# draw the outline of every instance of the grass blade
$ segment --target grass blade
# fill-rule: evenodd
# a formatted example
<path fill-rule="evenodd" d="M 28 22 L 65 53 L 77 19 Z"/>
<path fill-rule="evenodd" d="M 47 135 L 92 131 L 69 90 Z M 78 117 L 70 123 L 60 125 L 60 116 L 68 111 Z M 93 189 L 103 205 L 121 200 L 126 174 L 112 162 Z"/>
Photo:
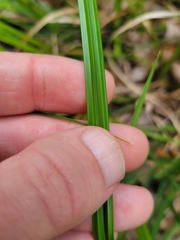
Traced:
<path fill-rule="evenodd" d="M 156 219 L 155 219 L 153 227 L 151 233 L 152 239 L 155 239 L 158 233 L 159 227 L 160 229 L 160 224 L 164 216 L 165 212 L 166 209 L 172 204 L 173 200 L 175 197 L 175 195 L 173 191 L 170 191 L 171 190 L 170 188 L 169 192 L 171 194 L 164 196 L 163 201 L 162 200 L 159 208 L 157 212 Z"/>
<path fill-rule="evenodd" d="M 140 227 L 136 228 L 136 232 L 138 237 L 138 240 L 152 240 L 152 239 L 146 224 L 141 225 Z"/>
<path fill-rule="evenodd" d="M 98 15 L 97 4 L 96 0 L 86 1 L 82 0 L 78 0 L 80 17 L 81 27 L 81 32 L 83 49 L 84 57 L 85 73 L 86 81 L 86 93 L 87 105 L 88 121 L 88 125 L 99 126 L 108 130 L 109 130 L 108 108 L 107 103 L 106 85 L 105 76 L 103 56 L 102 43 L 100 29 L 99 20 Z M 94 235 L 96 240 L 106 240 L 104 239 L 113 240 L 114 238 L 114 225 L 113 218 L 114 220 L 113 207 L 113 200 L 111 196 L 110 199 L 94 214 L 93 219 L 93 223 Z"/>
<path fill-rule="evenodd" d="M 87 103 L 88 121 L 89 125 L 99 126 L 109 130 L 108 112 L 106 91 L 104 65 L 101 38 L 100 31 L 98 35 L 99 24 L 99 20 L 97 18 L 96 0 L 91 1 L 87 1 L 79 0 L 81 24 L 81 28 L 83 45 L 84 58 L 86 81 L 86 89 Z"/>
<path fill-rule="evenodd" d="M 151 82 L 157 65 L 158 59 L 159 61 L 160 52 L 159 52 L 153 65 L 147 80 L 142 93 L 140 97 L 137 105 L 133 116 L 132 119 L 131 124 L 132 126 L 136 126 L 144 103 L 145 99 L 147 93 Z M 144 224 L 137 228 L 136 230 L 138 237 L 139 240 L 143 240 L 145 239 L 150 240 L 152 239 L 148 228 L 146 224 Z"/>
<path fill-rule="evenodd" d="M 0 41 L 4 43 L 8 44 L 14 47 L 16 47 L 24 51 L 37 53 L 38 52 L 43 53 L 47 51 L 47 47 L 48 48 L 50 47 L 42 42 L 36 40 L 23 33 L 16 29 L 10 26 L 2 21 L 0 21 Z"/>
<path fill-rule="evenodd" d="M 171 228 L 167 230 L 166 231 L 163 235 L 159 240 L 168 240 L 173 239 L 173 237 L 177 232 L 179 230 L 179 226 L 180 226 L 178 222 L 174 222 L 176 223 L 172 224 Z"/>
<path fill-rule="evenodd" d="M 149 87 L 153 77 L 157 64 L 160 54 L 160 52 L 159 52 L 155 61 L 153 65 L 147 80 L 145 85 L 141 96 L 140 97 L 137 105 L 133 116 L 132 119 L 131 124 L 132 126 L 136 126 L 142 109 L 146 95 L 148 91 Z"/>

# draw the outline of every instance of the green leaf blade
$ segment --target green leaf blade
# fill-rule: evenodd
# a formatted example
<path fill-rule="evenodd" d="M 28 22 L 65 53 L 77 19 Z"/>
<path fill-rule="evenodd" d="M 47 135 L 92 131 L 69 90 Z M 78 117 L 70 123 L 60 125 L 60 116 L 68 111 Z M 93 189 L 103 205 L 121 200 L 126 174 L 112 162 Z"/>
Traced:
<path fill-rule="evenodd" d="M 136 232 L 138 237 L 138 240 L 152 240 L 152 239 L 146 224 L 141 225 L 140 227 L 136 228 Z"/>
<path fill-rule="evenodd" d="M 157 65 L 158 59 L 159 61 L 160 52 L 159 52 L 154 63 L 152 67 L 149 75 L 145 85 L 142 93 L 140 97 L 134 113 L 133 118 L 132 116 L 131 126 L 136 126 L 141 112 L 142 110 L 142 109 L 145 99 L 147 93 L 151 82 Z"/>
<path fill-rule="evenodd" d="M 80 17 L 82 41 L 84 57 L 84 61 L 86 84 L 87 113 L 88 115 L 88 125 L 97 126 L 104 128 L 109 131 L 109 124 L 108 109 L 106 87 L 106 82 L 105 75 L 103 54 L 99 20 L 98 15 L 97 4 L 96 0 L 86 1 L 82 0 L 78 0 Z M 93 215 L 93 222 L 94 236 L 96 240 L 114 240 L 114 228 L 113 199 L 112 197 Z"/>

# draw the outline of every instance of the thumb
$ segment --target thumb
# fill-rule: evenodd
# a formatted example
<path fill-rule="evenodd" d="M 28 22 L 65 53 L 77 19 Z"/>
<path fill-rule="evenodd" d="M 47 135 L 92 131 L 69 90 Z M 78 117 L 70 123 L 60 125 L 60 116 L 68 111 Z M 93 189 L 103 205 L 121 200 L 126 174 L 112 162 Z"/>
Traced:
<path fill-rule="evenodd" d="M 123 153 L 118 142 L 110 133 L 103 129 L 96 127 L 80 127 L 53 134 L 41 139 L 37 140 L 26 149 L 20 153 L 8 159 L 0 164 L 0 239 L 3 240 L 29 239 L 44 240 L 54 238 L 64 232 L 76 226 L 98 209 L 103 203 L 112 193 L 118 182 L 123 178 L 125 170 L 124 159 Z"/>

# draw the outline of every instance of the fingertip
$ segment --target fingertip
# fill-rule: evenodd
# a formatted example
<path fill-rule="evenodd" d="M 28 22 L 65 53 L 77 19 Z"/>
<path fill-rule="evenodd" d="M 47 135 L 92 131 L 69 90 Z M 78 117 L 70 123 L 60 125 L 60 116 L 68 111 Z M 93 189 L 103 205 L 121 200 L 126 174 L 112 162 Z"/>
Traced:
<path fill-rule="evenodd" d="M 137 186 L 135 186 L 137 192 L 136 199 L 135 203 L 137 204 L 137 210 L 136 208 L 135 213 L 137 217 L 136 219 L 137 219 L 139 215 L 139 221 L 137 221 L 135 227 L 137 227 L 148 221 L 150 217 L 152 214 L 154 207 L 154 202 L 153 197 L 149 190 L 143 187 Z"/>
<path fill-rule="evenodd" d="M 150 217 L 153 211 L 154 203 L 152 195 L 148 190 L 143 187 L 126 185 L 124 184 L 120 184 L 117 188 L 114 194 L 114 199 L 116 208 L 115 215 L 115 227 L 116 231 L 122 231 L 138 227 L 139 226 L 146 222 Z"/>
<path fill-rule="evenodd" d="M 152 214 L 154 209 L 154 199 L 152 193 L 147 189 L 142 187 L 143 190 L 146 194 L 146 199 L 149 201 L 147 205 L 149 206 L 149 215 L 147 215 L 147 220 L 146 218 L 146 222 Z"/>
<path fill-rule="evenodd" d="M 147 138 L 145 134 L 140 130 L 134 127 L 122 124 L 111 124 L 111 133 L 118 137 L 122 139 L 122 141 L 119 140 L 119 143 L 122 147 L 124 151 L 126 162 L 126 171 L 128 172 L 134 170 L 142 165 L 146 159 L 148 155 L 149 149 L 149 143 Z"/>
<path fill-rule="evenodd" d="M 131 171 L 141 166 L 147 158 L 149 151 L 149 142 L 146 136 L 141 130 L 137 128 L 131 127 L 133 132 L 132 133 L 131 137 L 132 141 L 132 144 L 134 148 L 133 153 L 134 153 L 133 158 L 137 158 L 137 162 L 133 164 L 133 162 L 131 162 L 131 166 L 129 166 L 129 170 L 127 171 Z"/>

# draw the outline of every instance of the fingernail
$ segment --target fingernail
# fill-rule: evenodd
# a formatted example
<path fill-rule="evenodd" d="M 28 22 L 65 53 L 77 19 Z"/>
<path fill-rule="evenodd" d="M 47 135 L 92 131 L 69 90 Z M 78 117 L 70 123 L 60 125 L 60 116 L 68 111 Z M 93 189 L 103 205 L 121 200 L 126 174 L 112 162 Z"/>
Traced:
<path fill-rule="evenodd" d="M 88 127 L 82 134 L 82 140 L 84 143 L 96 158 L 102 171 L 106 184 L 107 188 L 117 183 L 124 177 L 125 171 L 125 163 L 123 151 L 121 150 L 120 146 L 117 141 L 111 134 L 104 130 L 97 127 Z"/>

